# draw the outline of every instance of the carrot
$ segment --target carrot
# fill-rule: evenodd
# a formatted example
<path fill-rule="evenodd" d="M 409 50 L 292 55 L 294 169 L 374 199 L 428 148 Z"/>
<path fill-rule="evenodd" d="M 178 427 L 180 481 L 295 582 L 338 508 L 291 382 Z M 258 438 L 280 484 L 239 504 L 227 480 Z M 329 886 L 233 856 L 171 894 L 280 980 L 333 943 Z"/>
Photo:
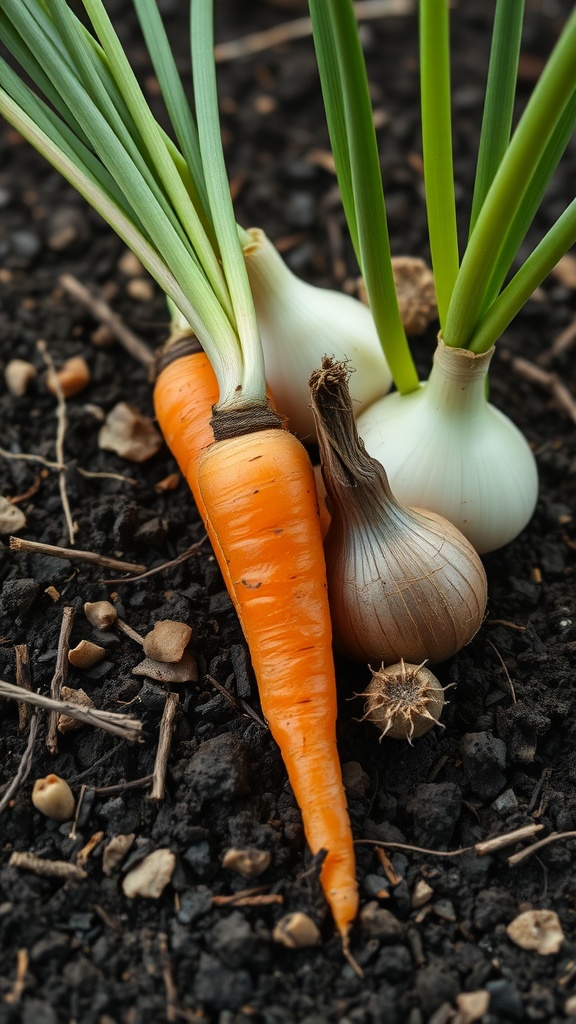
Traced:
<path fill-rule="evenodd" d="M 220 441 L 203 451 L 198 462 L 198 486 L 204 506 L 209 509 L 206 525 L 218 559 L 223 561 L 242 626 L 250 648 L 263 711 L 281 751 L 294 794 L 301 810 L 307 840 L 313 854 L 327 850 L 320 878 L 336 924 L 345 943 L 358 906 L 353 845 L 335 738 L 336 696 L 324 559 L 313 470 L 303 446 L 289 433 L 280 429 L 266 429 Z"/>
<path fill-rule="evenodd" d="M 312 853 L 327 850 L 320 881 L 346 949 L 349 928 L 357 913 L 358 901 L 353 844 L 336 743 L 336 691 L 331 643 L 331 626 L 315 477 L 304 447 L 274 421 L 274 427 L 215 441 L 209 415 L 219 393 L 216 378 L 202 350 L 176 357 L 160 370 L 155 386 L 153 403 L 161 430 L 192 491 L 247 640 L 258 685 L 262 709 L 281 752 L 303 820 L 306 837 Z"/>

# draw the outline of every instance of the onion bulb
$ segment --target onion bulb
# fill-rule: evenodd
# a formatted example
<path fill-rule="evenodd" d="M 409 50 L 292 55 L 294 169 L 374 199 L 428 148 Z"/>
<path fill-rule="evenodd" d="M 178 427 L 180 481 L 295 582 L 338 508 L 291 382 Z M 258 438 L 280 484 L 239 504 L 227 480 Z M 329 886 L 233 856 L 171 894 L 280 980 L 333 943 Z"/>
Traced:
<path fill-rule="evenodd" d="M 428 382 L 417 391 L 406 395 L 395 393 L 376 402 L 358 416 L 357 427 L 368 452 L 385 466 L 395 495 L 403 504 L 424 507 L 450 520 L 470 541 L 479 553 L 487 553 L 505 545 L 519 534 L 533 514 L 538 494 L 538 479 L 535 459 L 524 437 L 507 416 L 487 402 L 486 395 L 486 376 L 494 349 L 482 354 L 446 346 L 440 338 Z"/>
<path fill-rule="evenodd" d="M 290 430 L 306 443 L 315 443 L 315 424 L 309 405 L 308 379 L 311 373 L 320 363 L 325 352 L 330 351 L 337 359 L 348 359 L 355 370 L 351 391 L 358 412 L 388 391 L 391 384 L 391 375 L 384 357 L 371 313 L 363 303 L 349 295 L 317 287 L 296 278 L 262 230 L 250 229 L 252 240 L 243 250 L 255 307 L 264 356 L 266 379 L 279 412 L 287 417 Z"/>
<path fill-rule="evenodd" d="M 384 468 L 367 453 L 357 434 L 347 382 L 349 372 L 346 366 L 326 358 L 310 380 L 312 406 L 316 421 L 323 475 L 330 505 L 331 521 L 325 540 L 328 587 L 335 646 L 341 653 L 355 661 L 393 663 L 403 659 L 409 663 L 440 662 L 454 655 L 474 636 L 483 621 L 487 598 L 487 583 L 481 560 L 471 544 L 450 522 L 437 515 L 403 506 L 393 497 Z"/>
<path fill-rule="evenodd" d="M 371 669 L 372 679 L 365 692 L 359 695 L 366 698 L 364 720 L 370 721 L 381 731 L 380 740 L 387 736 L 394 739 L 406 740 L 410 743 L 427 732 L 435 725 L 441 725 L 439 720 L 445 702 L 444 689 L 434 674 L 423 665 L 406 664 L 403 659 L 397 664 L 375 670 Z"/>

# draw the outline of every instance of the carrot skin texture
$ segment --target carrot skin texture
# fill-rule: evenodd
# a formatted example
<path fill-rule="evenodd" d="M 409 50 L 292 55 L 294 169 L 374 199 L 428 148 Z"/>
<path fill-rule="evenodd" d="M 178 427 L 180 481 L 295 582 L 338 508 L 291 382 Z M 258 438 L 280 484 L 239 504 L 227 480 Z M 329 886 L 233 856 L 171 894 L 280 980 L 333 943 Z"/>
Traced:
<path fill-rule="evenodd" d="M 237 610 L 250 650 L 264 715 L 279 746 L 303 820 L 307 841 L 314 854 L 323 849 L 327 851 L 320 878 L 337 927 L 345 941 L 359 907 L 353 843 L 336 742 L 335 727 L 337 710 L 329 608 L 314 476 L 305 448 L 289 433 L 280 429 L 270 429 L 218 442 L 203 451 L 198 459 L 197 483 L 206 516 L 206 527 Z"/>
<path fill-rule="evenodd" d="M 210 422 L 213 408 L 219 397 L 218 383 L 210 362 L 202 350 L 175 359 L 162 369 L 156 380 L 154 388 L 154 405 L 156 417 L 165 440 L 192 492 L 199 512 L 205 519 L 205 510 L 199 506 L 200 499 L 196 478 L 196 465 L 200 453 L 215 442 Z"/>

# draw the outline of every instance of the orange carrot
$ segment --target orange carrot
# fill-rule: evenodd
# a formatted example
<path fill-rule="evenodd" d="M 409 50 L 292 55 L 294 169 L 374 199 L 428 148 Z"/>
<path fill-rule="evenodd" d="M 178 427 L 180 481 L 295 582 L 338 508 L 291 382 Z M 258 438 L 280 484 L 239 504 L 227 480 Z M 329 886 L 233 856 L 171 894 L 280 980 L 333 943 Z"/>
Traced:
<path fill-rule="evenodd" d="M 159 425 L 193 493 L 249 646 L 264 714 L 282 755 L 302 816 L 307 840 L 313 854 L 326 850 L 320 880 L 346 949 L 349 929 L 357 912 L 358 900 L 353 844 L 335 737 L 336 695 L 324 558 L 314 474 L 303 446 L 279 425 L 215 442 L 208 414 L 217 398 L 217 383 L 209 363 L 201 352 L 176 359 L 161 370 L 156 382 L 154 400 Z"/>
<path fill-rule="evenodd" d="M 353 845 L 335 738 L 336 696 L 325 570 L 314 477 L 307 454 L 301 444 L 289 433 L 280 429 L 267 429 L 217 442 L 201 454 L 198 464 L 198 486 L 207 514 L 206 526 L 219 561 L 224 558 L 242 627 L 249 644 L 263 711 L 280 750 L 302 815 L 307 840 L 312 852 L 327 850 L 320 881 L 345 944 L 358 904 Z"/>

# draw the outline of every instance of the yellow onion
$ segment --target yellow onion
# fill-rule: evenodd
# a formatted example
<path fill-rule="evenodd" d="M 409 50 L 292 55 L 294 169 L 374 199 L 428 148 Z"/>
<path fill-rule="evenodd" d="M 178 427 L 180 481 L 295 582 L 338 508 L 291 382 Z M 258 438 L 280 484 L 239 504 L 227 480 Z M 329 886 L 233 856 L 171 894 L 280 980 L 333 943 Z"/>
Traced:
<path fill-rule="evenodd" d="M 487 597 L 487 584 L 482 562 L 472 545 L 451 523 L 437 515 L 403 506 L 393 497 L 384 468 L 367 453 L 357 434 L 348 387 L 349 372 L 345 364 L 325 358 L 321 369 L 314 372 L 309 382 L 319 443 L 322 467 L 332 517 L 325 541 L 328 587 L 336 648 L 347 657 L 360 662 L 440 662 L 455 654 L 472 639 L 484 619 Z"/>

